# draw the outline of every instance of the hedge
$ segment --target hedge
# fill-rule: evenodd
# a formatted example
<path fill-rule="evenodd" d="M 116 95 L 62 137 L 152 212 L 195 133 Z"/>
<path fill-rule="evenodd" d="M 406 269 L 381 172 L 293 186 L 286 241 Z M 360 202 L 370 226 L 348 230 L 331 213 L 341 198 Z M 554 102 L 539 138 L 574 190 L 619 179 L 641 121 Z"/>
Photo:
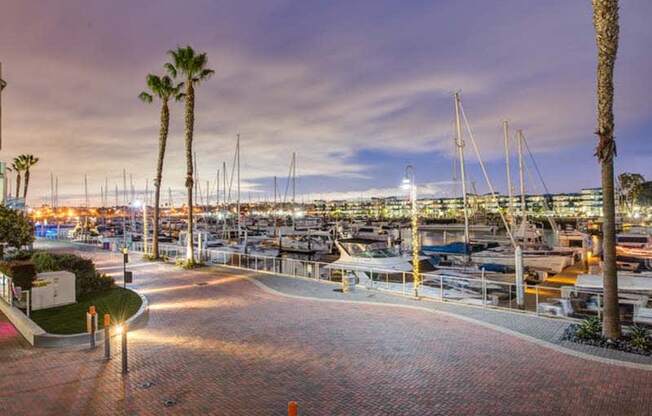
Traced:
<path fill-rule="evenodd" d="M 107 290 L 114 286 L 114 280 L 110 276 L 97 272 L 92 260 L 73 254 L 60 254 L 45 252 L 37 252 L 32 255 L 32 260 L 38 272 L 44 272 L 65 270 L 74 273 L 76 277 L 76 289 L 77 297 L 84 295 Z"/>
<path fill-rule="evenodd" d="M 4 261 L 0 262 L 0 270 L 6 275 L 12 278 L 14 285 L 20 287 L 24 290 L 28 290 L 32 288 L 32 284 L 36 277 L 36 269 L 34 263 L 29 260 L 12 260 L 8 261 Z"/>

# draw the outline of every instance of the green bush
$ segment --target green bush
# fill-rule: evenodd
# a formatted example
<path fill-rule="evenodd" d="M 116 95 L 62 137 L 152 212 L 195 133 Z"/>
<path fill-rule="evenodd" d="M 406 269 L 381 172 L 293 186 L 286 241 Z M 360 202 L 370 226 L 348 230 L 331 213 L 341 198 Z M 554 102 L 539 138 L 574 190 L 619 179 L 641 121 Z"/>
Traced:
<path fill-rule="evenodd" d="M 35 279 L 36 275 L 36 270 L 34 265 L 31 261 L 19 260 L 12 260 L 10 261 L 6 261 L 0 262 L 0 270 L 6 275 L 12 278 L 14 285 L 20 287 L 24 290 L 30 290 Z"/>
<path fill-rule="evenodd" d="M 114 280 L 109 276 L 97 272 L 92 260 L 73 254 L 60 254 L 44 252 L 38 252 L 31 256 L 38 272 L 44 272 L 65 270 L 74 273 L 76 277 L 76 292 L 78 297 L 88 294 L 107 290 L 114 286 Z"/>
<path fill-rule="evenodd" d="M 633 346 L 642 350 L 648 350 L 651 344 L 650 342 L 648 329 L 641 327 L 635 325 L 632 327 L 630 335 L 630 342 Z"/>
<path fill-rule="evenodd" d="M 41 273 L 42 272 L 57 271 L 62 269 L 59 266 L 58 259 L 53 255 L 47 252 L 34 252 L 31 258 L 36 268 L 37 272 Z"/>
<path fill-rule="evenodd" d="M 576 336 L 581 339 L 588 340 L 596 340 L 602 338 L 601 326 L 601 322 L 599 318 L 595 317 L 590 318 L 586 319 L 580 323 L 578 328 L 576 332 Z"/>

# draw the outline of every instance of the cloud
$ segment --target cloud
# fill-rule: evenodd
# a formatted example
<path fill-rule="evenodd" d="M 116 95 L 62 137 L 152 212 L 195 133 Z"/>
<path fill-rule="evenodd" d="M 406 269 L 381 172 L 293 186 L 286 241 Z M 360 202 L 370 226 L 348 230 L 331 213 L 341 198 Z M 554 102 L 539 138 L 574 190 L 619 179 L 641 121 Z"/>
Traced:
<path fill-rule="evenodd" d="M 33 174 L 32 198 L 49 193 L 49 171 L 60 177 L 60 193 L 78 195 L 85 172 L 95 194 L 108 176 L 111 189 L 120 184 L 123 167 L 132 174 L 138 188 L 153 177 L 158 133 L 158 105 L 144 105 L 136 99 L 148 72 L 160 71 L 168 48 L 189 43 L 207 52 L 216 76 L 197 89 L 195 145 L 202 182 L 213 179 L 225 160 L 231 169 L 236 133 L 241 133 L 241 172 L 248 189 L 264 189 L 271 176 L 286 177 L 292 152 L 298 153 L 297 175 L 324 178 L 324 192 L 336 191 L 333 184 L 345 177 L 356 187 L 383 194 L 370 171 L 392 161 L 391 154 L 418 154 L 435 151 L 451 156 L 453 131 L 453 92 L 461 89 L 465 109 L 484 159 L 502 158 L 502 119 L 509 119 L 514 129 L 523 128 L 534 152 L 560 152 L 579 143 L 593 143 L 595 50 L 589 3 L 554 1 L 541 5 L 516 1 L 490 5 L 467 0 L 406 5 L 383 2 L 304 4 L 282 1 L 252 3 L 199 1 L 186 8 L 171 0 L 153 4 L 116 1 L 69 2 L 64 6 L 24 0 L 7 6 L 0 17 L 0 46 L 6 79 L 11 83 L 3 95 L 4 158 L 24 151 L 40 155 L 42 161 Z M 651 8 L 646 1 L 631 1 L 622 7 L 621 47 L 617 70 L 617 126 L 632 127 L 649 121 L 652 110 L 643 84 L 652 70 L 652 59 L 640 52 L 649 42 L 652 32 L 643 17 Z M 184 171 L 182 104 L 174 104 L 163 187 L 182 191 Z M 359 154 L 372 149 L 391 155 L 382 160 L 361 160 Z"/>

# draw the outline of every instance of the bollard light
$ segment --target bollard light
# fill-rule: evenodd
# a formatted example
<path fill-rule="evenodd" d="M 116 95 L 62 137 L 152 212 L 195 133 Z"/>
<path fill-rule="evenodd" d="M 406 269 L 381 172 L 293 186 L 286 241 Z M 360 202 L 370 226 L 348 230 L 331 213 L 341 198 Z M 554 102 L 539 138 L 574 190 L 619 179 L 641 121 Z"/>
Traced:
<path fill-rule="evenodd" d="M 297 416 L 298 414 L 298 405 L 296 401 L 290 401 L 288 404 L 288 416 Z"/>
<path fill-rule="evenodd" d="M 125 374 L 128 372 L 128 351 L 127 342 L 128 326 L 125 322 L 121 327 L 122 328 L 121 332 L 121 336 L 122 352 L 121 350 L 122 358 L 122 373 Z"/>
<path fill-rule="evenodd" d="M 111 321 L 110 314 L 105 314 L 104 317 L 104 333 L 105 355 L 105 359 L 109 360 L 111 358 L 110 343 L 110 325 Z"/>

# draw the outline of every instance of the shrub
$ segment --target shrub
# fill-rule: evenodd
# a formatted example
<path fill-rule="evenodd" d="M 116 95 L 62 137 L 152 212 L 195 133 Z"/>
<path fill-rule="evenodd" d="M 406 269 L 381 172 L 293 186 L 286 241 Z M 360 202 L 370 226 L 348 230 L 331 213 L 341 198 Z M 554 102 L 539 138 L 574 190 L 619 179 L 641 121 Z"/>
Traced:
<path fill-rule="evenodd" d="M 576 336 L 580 339 L 587 340 L 594 340 L 602 338 L 601 327 L 601 322 L 599 318 L 595 317 L 591 317 L 581 322 L 578 327 L 576 332 Z"/>
<path fill-rule="evenodd" d="M 639 349 L 644 350 L 648 350 L 650 347 L 650 342 L 648 330 L 646 328 L 640 327 L 636 325 L 632 327 L 630 335 L 630 341 L 631 345 Z"/>
<path fill-rule="evenodd" d="M 74 273 L 76 277 L 76 291 L 77 297 L 87 294 L 94 293 L 107 290 L 114 286 L 114 280 L 109 276 L 97 272 L 92 260 L 73 254 L 60 254 L 44 252 L 38 252 L 31 256 L 38 272 L 58 271 L 63 270 Z"/>
<path fill-rule="evenodd" d="M 19 260 L 12 260 L 10 261 L 6 261 L 0 262 L 0 269 L 3 273 L 12 278 L 14 285 L 20 287 L 24 290 L 30 290 L 35 279 L 36 275 L 36 270 L 34 265 L 31 261 Z"/>
<path fill-rule="evenodd" d="M 57 258 L 53 255 L 47 252 L 34 252 L 31 258 L 36 268 L 37 272 L 41 273 L 42 272 L 57 271 L 62 269 L 59 267 Z"/>

